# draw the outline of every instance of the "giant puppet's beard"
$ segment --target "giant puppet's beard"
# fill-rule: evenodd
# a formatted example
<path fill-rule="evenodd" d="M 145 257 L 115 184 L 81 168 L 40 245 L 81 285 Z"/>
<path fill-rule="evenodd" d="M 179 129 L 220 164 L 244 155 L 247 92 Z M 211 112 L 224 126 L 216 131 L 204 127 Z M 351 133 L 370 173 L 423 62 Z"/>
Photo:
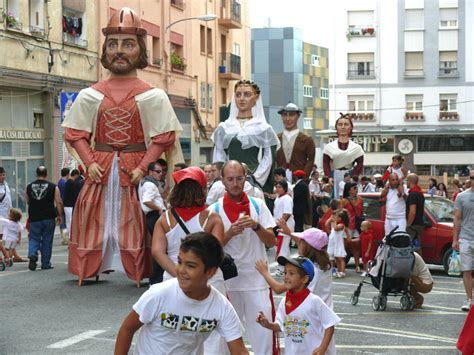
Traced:
<path fill-rule="evenodd" d="M 129 73 L 133 70 L 138 68 L 139 64 L 138 59 L 134 61 L 130 60 L 130 58 L 124 55 L 119 53 L 110 60 L 109 61 L 107 57 L 102 61 L 102 65 L 107 69 L 111 71 L 112 73 L 120 75 L 124 75 Z M 123 60 L 126 63 L 116 63 L 119 59 Z"/>

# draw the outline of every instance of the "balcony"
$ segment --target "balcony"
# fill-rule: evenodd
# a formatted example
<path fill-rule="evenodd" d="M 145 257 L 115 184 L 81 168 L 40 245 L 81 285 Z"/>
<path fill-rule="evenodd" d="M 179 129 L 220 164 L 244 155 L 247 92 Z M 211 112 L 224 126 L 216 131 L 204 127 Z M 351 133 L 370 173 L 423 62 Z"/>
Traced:
<path fill-rule="evenodd" d="M 373 122 L 375 119 L 375 113 L 373 112 L 365 112 L 357 111 L 353 111 L 348 113 L 351 115 L 353 121 L 358 122 Z"/>
<path fill-rule="evenodd" d="M 77 37 L 64 32 L 63 33 L 63 41 L 64 43 L 69 45 L 76 46 L 84 48 L 88 46 L 88 41 L 80 37 Z"/>
<path fill-rule="evenodd" d="M 185 5 L 184 0 L 171 0 L 171 2 L 170 2 L 172 6 L 178 8 L 178 9 L 183 10 L 185 9 Z"/>
<path fill-rule="evenodd" d="M 404 76 L 406 78 L 424 78 L 424 70 L 422 69 L 405 69 Z"/>
<path fill-rule="evenodd" d="M 226 80 L 237 80 L 241 79 L 241 57 L 231 53 L 220 53 L 219 72 L 219 78 Z"/>
<path fill-rule="evenodd" d="M 235 0 L 221 0 L 220 15 L 218 20 L 218 24 L 228 29 L 242 29 L 241 16 L 241 7 L 240 3 Z"/>
<path fill-rule="evenodd" d="M 373 26 L 349 26 L 346 35 L 348 39 L 355 37 L 374 37 L 375 35 L 375 30 Z"/>
<path fill-rule="evenodd" d="M 441 78 L 455 78 L 459 77 L 459 72 L 455 66 L 453 67 L 445 67 L 440 65 L 439 74 L 437 75 Z"/>
<path fill-rule="evenodd" d="M 459 121 L 459 116 L 457 112 L 441 111 L 439 114 L 439 121 Z"/>
<path fill-rule="evenodd" d="M 32 36 L 39 37 L 44 37 L 45 35 L 44 29 L 39 27 L 34 26 L 30 26 L 29 29 L 29 31 Z"/>
<path fill-rule="evenodd" d="M 405 115 L 405 120 L 406 122 L 417 121 L 423 121 L 425 120 L 423 112 L 415 111 L 411 111 L 413 112 L 406 112 Z"/>
<path fill-rule="evenodd" d="M 362 68 L 360 69 L 352 70 L 348 70 L 347 77 L 347 79 L 375 79 L 375 74 L 374 70 L 370 69 Z"/>

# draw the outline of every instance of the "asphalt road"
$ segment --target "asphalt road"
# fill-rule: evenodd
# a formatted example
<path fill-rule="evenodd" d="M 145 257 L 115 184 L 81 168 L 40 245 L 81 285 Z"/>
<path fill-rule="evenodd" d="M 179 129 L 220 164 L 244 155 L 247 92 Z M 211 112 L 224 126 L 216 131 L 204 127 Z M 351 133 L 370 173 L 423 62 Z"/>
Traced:
<path fill-rule="evenodd" d="M 17 263 L 0 274 L 0 354 L 113 354 L 114 342 L 121 323 L 133 304 L 148 287 L 139 288 L 123 274 L 115 273 L 103 276 L 99 282 L 88 281 L 81 287 L 77 287 L 77 278 L 67 273 L 67 247 L 60 244 L 60 238 L 56 237 L 54 244 L 52 263 L 55 269 L 30 272 L 26 263 Z M 373 312 L 371 305 L 372 297 L 377 293 L 376 289 L 369 285 L 364 286 L 357 306 L 352 306 L 349 300 L 361 277 L 349 268 L 346 279 L 334 279 L 333 292 L 335 311 L 343 319 L 335 334 L 337 354 L 457 354 L 455 344 L 466 315 L 459 309 L 465 297 L 461 278 L 448 277 L 437 267 L 432 270 L 435 281 L 434 291 L 425 296 L 424 309 L 413 311 L 400 310 L 399 298 L 390 297 L 386 312 Z M 26 243 L 19 248 L 21 255 L 26 256 Z M 281 301 L 282 296 L 275 296 L 276 304 Z M 273 260 L 271 250 L 268 257 Z"/>

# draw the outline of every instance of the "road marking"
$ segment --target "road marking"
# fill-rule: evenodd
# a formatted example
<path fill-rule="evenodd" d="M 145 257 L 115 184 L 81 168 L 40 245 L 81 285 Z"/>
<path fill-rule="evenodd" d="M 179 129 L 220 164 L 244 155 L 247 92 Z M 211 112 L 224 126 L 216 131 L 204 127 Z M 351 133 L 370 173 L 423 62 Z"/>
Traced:
<path fill-rule="evenodd" d="M 337 331 L 344 330 L 363 333 L 382 335 L 387 335 L 395 337 L 399 337 L 406 338 L 422 340 L 429 340 L 448 343 L 454 343 L 457 341 L 455 340 L 447 340 L 435 339 L 428 336 L 420 336 L 404 334 L 397 333 L 385 331 L 376 331 L 372 330 L 360 329 L 341 327 L 336 327 Z"/>
<path fill-rule="evenodd" d="M 47 346 L 47 348 L 54 349 L 60 349 L 68 347 L 82 341 L 93 338 L 97 335 L 104 333 L 107 330 L 90 330 L 85 332 L 84 332 L 63 340 Z"/>
<path fill-rule="evenodd" d="M 405 331 L 386 328 L 376 327 L 364 325 L 357 324 L 357 325 L 346 323 L 339 323 L 339 326 L 347 327 L 347 329 L 351 329 L 351 327 L 357 328 L 353 330 L 361 330 L 365 329 L 377 331 L 382 331 L 386 333 L 395 335 L 396 334 L 400 336 L 414 337 L 423 338 L 429 338 L 434 340 L 448 342 L 452 342 L 456 343 L 458 339 L 454 338 L 446 337 L 422 333 L 416 333 L 412 331 Z M 357 329 L 362 327 L 363 329 Z"/>
<path fill-rule="evenodd" d="M 335 344 L 337 349 L 388 349 L 411 350 L 444 350 L 442 349 L 456 350 L 455 346 L 436 346 L 414 345 L 339 345 Z"/>
<path fill-rule="evenodd" d="M 375 312 L 377 311 L 369 312 L 337 312 L 337 315 L 355 316 L 362 315 L 378 315 L 382 316 L 387 315 L 417 315 L 415 316 L 422 315 L 454 315 L 465 316 L 465 313 L 458 312 L 436 311 L 418 310 L 414 312 L 389 311 L 385 311 Z"/>

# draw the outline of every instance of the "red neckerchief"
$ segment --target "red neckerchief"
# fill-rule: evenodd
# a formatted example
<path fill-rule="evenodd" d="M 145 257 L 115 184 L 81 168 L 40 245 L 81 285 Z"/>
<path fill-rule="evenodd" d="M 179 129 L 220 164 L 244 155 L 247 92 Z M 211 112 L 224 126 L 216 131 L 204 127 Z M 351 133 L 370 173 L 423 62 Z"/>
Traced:
<path fill-rule="evenodd" d="M 410 189 L 409 192 L 409 193 L 416 192 L 423 194 L 423 192 L 421 188 L 420 189 L 419 185 L 416 185 Z"/>
<path fill-rule="evenodd" d="M 207 208 L 206 204 L 201 206 L 183 207 L 175 207 L 175 209 L 178 214 L 185 222 L 189 220 L 199 213 L 206 209 Z"/>
<path fill-rule="evenodd" d="M 305 287 L 304 289 L 296 293 L 291 293 L 291 291 L 287 291 L 286 295 L 285 304 L 285 310 L 286 314 L 290 313 L 298 307 L 307 297 L 310 293 L 309 289 Z"/>
<path fill-rule="evenodd" d="M 240 213 L 244 212 L 246 215 L 250 216 L 250 209 L 249 204 L 250 202 L 246 193 L 242 191 L 241 201 L 238 203 L 230 199 L 226 191 L 223 198 L 223 207 L 226 214 L 231 223 L 235 223 L 238 219 L 240 217 Z"/>

